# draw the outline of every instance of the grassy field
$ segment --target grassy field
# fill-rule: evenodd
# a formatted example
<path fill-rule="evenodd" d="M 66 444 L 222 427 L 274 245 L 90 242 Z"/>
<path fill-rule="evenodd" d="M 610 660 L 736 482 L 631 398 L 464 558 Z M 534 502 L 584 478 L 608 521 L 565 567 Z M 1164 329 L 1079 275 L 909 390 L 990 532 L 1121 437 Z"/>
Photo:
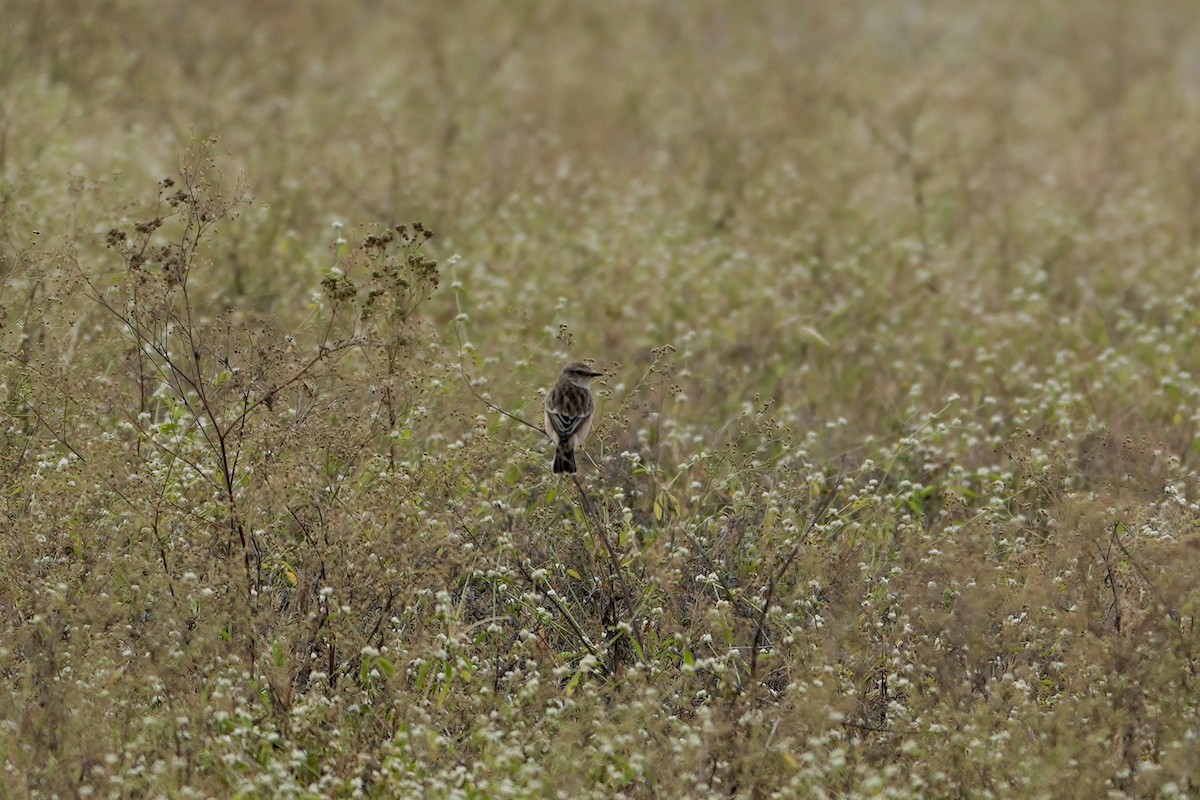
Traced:
<path fill-rule="evenodd" d="M 0 784 L 3 797 L 865 798 L 1200 797 L 1200 106 L 1200 7 L 1190 0 L 607 2 L 108 2 L 0 0 Z M 541 392 L 573 358 L 601 368 L 600 413 L 576 483 L 552 473 L 541 421 Z"/>

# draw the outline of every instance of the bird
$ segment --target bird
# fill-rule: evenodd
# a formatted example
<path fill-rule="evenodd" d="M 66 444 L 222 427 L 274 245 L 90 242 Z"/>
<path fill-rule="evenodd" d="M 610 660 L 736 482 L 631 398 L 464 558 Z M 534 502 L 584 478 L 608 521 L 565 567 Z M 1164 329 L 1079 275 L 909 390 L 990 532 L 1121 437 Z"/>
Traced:
<path fill-rule="evenodd" d="M 591 428 L 596 405 L 595 399 L 590 387 L 591 381 L 603 374 L 594 370 L 583 362 L 573 362 L 564 366 L 557 380 L 545 397 L 545 431 L 556 446 L 552 467 L 553 474 L 577 473 L 576 452 L 583 444 Z"/>

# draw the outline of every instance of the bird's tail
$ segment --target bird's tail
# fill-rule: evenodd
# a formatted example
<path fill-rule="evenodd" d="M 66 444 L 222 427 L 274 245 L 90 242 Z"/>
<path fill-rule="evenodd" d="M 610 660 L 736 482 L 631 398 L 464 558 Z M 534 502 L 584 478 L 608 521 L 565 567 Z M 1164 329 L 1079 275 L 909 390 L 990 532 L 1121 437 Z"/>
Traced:
<path fill-rule="evenodd" d="M 551 471 L 556 474 L 563 473 L 576 473 L 577 470 L 574 450 L 570 452 L 559 446 L 556 450 Z"/>

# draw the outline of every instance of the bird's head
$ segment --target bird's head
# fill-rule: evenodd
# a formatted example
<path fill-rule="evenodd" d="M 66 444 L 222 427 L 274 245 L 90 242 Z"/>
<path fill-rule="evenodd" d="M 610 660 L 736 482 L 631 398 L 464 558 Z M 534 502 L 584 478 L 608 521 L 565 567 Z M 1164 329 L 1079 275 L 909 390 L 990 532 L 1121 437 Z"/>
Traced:
<path fill-rule="evenodd" d="M 577 385 L 587 387 L 593 379 L 599 377 L 604 374 L 593 369 L 588 365 L 582 362 L 573 362 L 566 365 L 561 372 L 561 377 L 564 378 Z"/>

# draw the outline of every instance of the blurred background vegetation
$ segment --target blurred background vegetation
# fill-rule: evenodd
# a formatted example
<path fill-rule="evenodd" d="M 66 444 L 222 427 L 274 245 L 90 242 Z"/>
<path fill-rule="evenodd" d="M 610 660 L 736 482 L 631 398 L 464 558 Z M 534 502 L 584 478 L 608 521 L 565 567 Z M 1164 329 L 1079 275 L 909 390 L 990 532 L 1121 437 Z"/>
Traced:
<path fill-rule="evenodd" d="M 0 543 L 8 555 L 0 570 L 0 757 L 9 796 L 858 797 L 1197 796 L 1200 455 L 1200 7 L 1186 0 L 609 2 L 0 2 Z M 549 475 L 546 442 L 488 405 L 538 423 L 541 391 L 569 358 L 589 358 L 607 374 L 579 488 Z"/>

